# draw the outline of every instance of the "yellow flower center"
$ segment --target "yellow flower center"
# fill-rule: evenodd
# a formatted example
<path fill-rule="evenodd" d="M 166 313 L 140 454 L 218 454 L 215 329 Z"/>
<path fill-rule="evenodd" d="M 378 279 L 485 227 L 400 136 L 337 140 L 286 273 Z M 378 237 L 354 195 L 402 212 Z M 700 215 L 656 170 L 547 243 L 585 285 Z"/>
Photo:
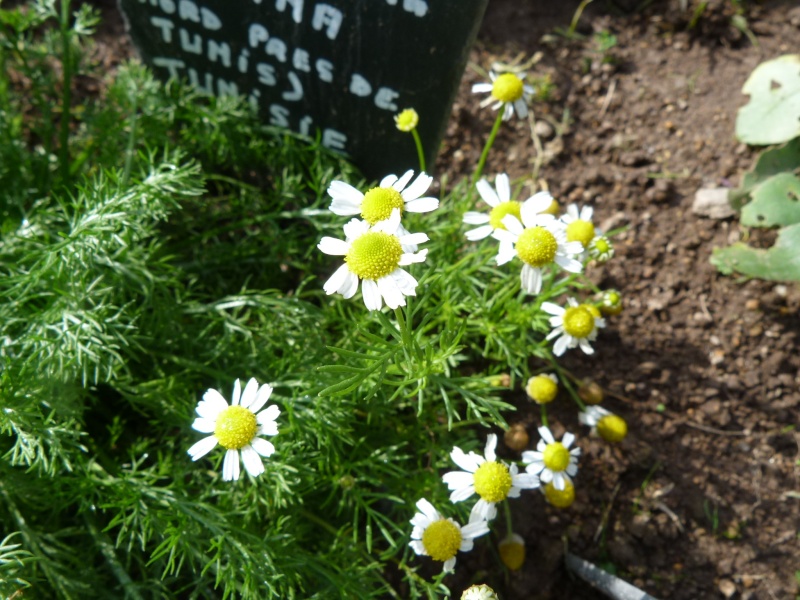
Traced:
<path fill-rule="evenodd" d="M 563 326 L 566 333 L 575 338 L 580 339 L 586 338 L 591 334 L 594 329 L 595 318 L 590 310 L 584 305 L 567 308 L 563 316 Z"/>
<path fill-rule="evenodd" d="M 570 463 L 570 454 L 566 447 L 560 442 L 555 442 L 547 445 L 543 454 L 543 461 L 546 467 L 552 471 L 557 472 L 564 471 Z"/>
<path fill-rule="evenodd" d="M 498 76 L 493 83 L 491 95 L 501 102 L 513 102 L 522 98 L 524 89 L 522 79 L 511 73 L 505 73 Z"/>
<path fill-rule="evenodd" d="M 498 502 L 506 498 L 512 486 L 512 478 L 508 468 L 504 465 L 496 461 L 486 461 L 474 472 L 474 484 L 477 494 L 484 500 L 488 502 Z"/>
<path fill-rule="evenodd" d="M 404 200 L 399 192 L 393 188 L 376 187 L 369 190 L 365 195 L 362 201 L 361 210 L 361 215 L 371 226 L 390 217 L 393 209 L 399 209 L 402 216 L 404 205 Z"/>
<path fill-rule="evenodd" d="M 416 128 L 419 122 L 419 114 L 413 109 L 406 109 L 394 117 L 397 129 L 403 132 L 410 132 Z"/>
<path fill-rule="evenodd" d="M 594 225 L 589 221 L 577 219 L 568 224 L 566 230 L 567 240 L 571 242 L 574 241 L 579 241 L 586 248 L 588 247 L 594 237 L 595 231 Z"/>
<path fill-rule="evenodd" d="M 558 245 L 556 238 L 550 231 L 543 227 L 539 226 L 534 227 L 525 229 L 519 237 L 516 244 L 517 253 L 521 260 L 533 267 L 542 267 L 554 261 Z"/>
<path fill-rule="evenodd" d="M 541 404 L 545 404 L 554 400 L 558 391 L 558 385 L 550 378 L 544 375 L 538 375 L 529 379 L 526 389 L 527 394 L 535 401 Z"/>
<path fill-rule="evenodd" d="M 505 216 L 511 214 L 521 221 L 521 204 L 516 201 L 505 201 L 507 202 L 502 202 L 492 209 L 490 213 L 490 220 L 489 222 L 493 229 L 501 229 L 505 230 L 506 228 L 502 221 Z"/>
<path fill-rule="evenodd" d="M 462 537 L 460 529 L 456 524 L 449 520 L 441 519 L 430 524 L 423 533 L 422 540 L 423 545 L 428 555 L 433 559 L 439 561 L 444 562 L 454 557 L 461 545 Z"/>
<path fill-rule="evenodd" d="M 626 437 L 628 428 L 625 420 L 619 416 L 611 414 L 604 417 L 597 422 L 597 433 L 605 440 L 612 443 L 616 443 L 621 441 Z"/>
<path fill-rule="evenodd" d="M 252 441 L 256 434 L 258 427 L 256 416 L 253 412 L 241 406 L 235 405 L 224 409 L 217 417 L 214 434 L 220 445 L 227 449 L 241 449 Z"/>
<path fill-rule="evenodd" d="M 557 200 L 553 199 L 550 205 L 541 213 L 546 214 L 550 214 L 556 216 L 560 210 L 560 206 Z"/>
<path fill-rule="evenodd" d="M 611 245 L 609 241 L 605 237 L 601 237 L 594 241 L 594 247 L 597 253 L 603 255 L 611 250 Z"/>
<path fill-rule="evenodd" d="M 558 508 L 567 508 L 573 504 L 575 497 L 575 492 L 574 485 L 569 481 L 565 481 L 565 486 L 564 490 L 557 490 L 552 482 L 549 482 L 544 488 L 544 493 L 546 498 L 550 504 Z"/>
<path fill-rule="evenodd" d="M 398 266 L 403 251 L 399 240 L 396 236 L 382 232 L 368 232 L 352 242 L 350 249 L 345 257 L 345 261 L 352 272 L 362 279 L 377 280 L 392 273 Z"/>

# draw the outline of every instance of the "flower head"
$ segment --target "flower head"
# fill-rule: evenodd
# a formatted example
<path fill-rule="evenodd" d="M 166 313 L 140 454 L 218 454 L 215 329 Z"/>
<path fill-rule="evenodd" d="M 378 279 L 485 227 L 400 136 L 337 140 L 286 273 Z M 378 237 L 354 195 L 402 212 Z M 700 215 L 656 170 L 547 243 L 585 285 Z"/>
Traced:
<path fill-rule="evenodd" d="M 413 526 L 410 545 L 417 555 L 425 555 L 444 563 L 443 570 L 448 571 L 453 570 L 456 562 L 456 555 L 458 551 L 467 552 L 473 548 L 473 540 L 489 531 L 488 525 L 485 520 L 471 517 L 469 523 L 462 527 L 455 520 L 444 518 L 426 499 L 421 499 L 415 504 L 419 510 L 410 522 Z"/>
<path fill-rule="evenodd" d="M 531 399 L 540 404 L 546 404 L 553 401 L 556 397 L 558 392 L 558 379 L 553 373 L 548 374 L 541 374 L 531 377 L 528 381 L 526 387 L 526 393 Z"/>
<path fill-rule="evenodd" d="M 414 174 L 413 170 L 409 170 L 400 179 L 395 175 L 387 175 L 376 187 L 369 190 L 365 194 L 343 181 L 333 181 L 328 188 L 328 193 L 332 199 L 330 210 L 335 214 L 344 216 L 358 215 L 370 225 L 374 226 L 379 222 L 389 219 L 394 210 L 399 210 L 401 217 L 403 212 L 422 213 L 434 210 L 439 206 L 439 200 L 433 197 L 423 197 L 434 179 L 423 172 L 419 174 L 415 180 L 409 184 Z"/>
<path fill-rule="evenodd" d="M 605 327 L 605 321 L 596 307 L 590 304 L 579 304 L 571 297 L 566 308 L 547 302 L 542 303 L 542 309 L 550 315 L 550 325 L 554 328 L 546 339 L 558 338 L 553 346 L 553 353 L 557 356 L 561 356 L 568 349 L 579 346 L 585 354 L 593 354 L 594 350 L 589 342 L 595 339 L 599 328 Z"/>
<path fill-rule="evenodd" d="M 196 443 L 187 451 L 193 462 L 206 455 L 218 444 L 226 449 L 223 465 L 223 481 L 238 480 L 240 472 L 239 454 L 247 472 L 255 478 L 265 470 L 260 456 L 269 457 L 275 452 L 274 445 L 258 435 L 275 436 L 278 432 L 276 420 L 281 410 L 274 404 L 261 411 L 272 393 L 272 387 L 267 384 L 259 386 L 256 378 L 251 378 L 242 393 L 239 379 L 235 382 L 230 406 L 218 391 L 214 389 L 207 390 L 195 409 L 199 417 L 194 420 L 192 427 L 199 432 L 213 434 Z"/>
<path fill-rule="evenodd" d="M 598 434 L 605 440 L 612 443 L 616 443 L 621 441 L 627 436 L 627 424 L 624 419 L 599 406 L 589 406 L 583 411 L 578 414 L 579 422 L 592 428 L 591 431 Z"/>
<path fill-rule="evenodd" d="M 512 571 L 518 571 L 522 566 L 525 559 L 525 543 L 523 538 L 519 535 L 515 533 L 511 533 L 498 544 L 498 549 L 502 562 Z"/>
<path fill-rule="evenodd" d="M 502 173 L 495 178 L 495 189 L 483 178 L 476 185 L 479 194 L 483 200 L 490 208 L 488 214 L 474 211 L 466 212 L 463 218 L 463 223 L 480 226 L 466 232 L 467 240 L 474 241 L 486 238 L 496 229 L 506 229 L 502 219 L 507 215 L 513 215 L 520 220 L 523 203 L 530 206 L 526 210 L 534 214 L 545 212 L 552 203 L 552 198 L 548 192 L 540 192 L 532 196 L 523 202 L 512 200 L 508 174 Z"/>
<path fill-rule="evenodd" d="M 498 600 L 498 597 L 494 590 L 487 585 L 483 584 L 475 585 L 468 588 L 462 593 L 461 600 Z"/>
<path fill-rule="evenodd" d="M 619 314 L 623 311 L 622 296 L 617 290 L 607 290 L 602 294 L 600 310 L 604 314 L 614 316 Z"/>
<path fill-rule="evenodd" d="M 344 226 L 345 240 L 324 236 L 317 247 L 326 254 L 344 256 L 345 263 L 328 279 L 323 288 L 328 295 L 338 292 L 348 299 L 355 295 L 360 279 L 362 283 L 362 294 L 366 307 L 370 310 L 380 310 L 384 301 L 392 309 L 405 305 L 405 296 L 416 296 L 417 279 L 399 267 L 422 262 L 426 259 L 427 249 L 416 253 L 416 245 L 429 240 L 425 233 L 410 234 L 400 228 L 400 211 L 394 208 L 389 219 L 379 222 L 372 227 L 365 221 L 353 219 Z"/>
<path fill-rule="evenodd" d="M 563 435 L 561 442 L 557 442 L 548 427 L 539 427 L 539 433 L 542 438 L 538 443 L 536 451 L 527 451 L 522 453 L 522 461 L 527 464 L 526 471 L 538 475 L 542 483 L 553 483 L 555 489 L 560 491 L 566 489 L 566 482 L 577 473 L 577 458 L 580 454 L 580 448 L 569 449 L 575 438 L 569 431 Z"/>
<path fill-rule="evenodd" d="M 576 204 L 570 204 L 567 208 L 566 214 L 562 215 L 561 220 L 566 226 L 567 239 L 572 242 L 577 241 L 581 243 L 584 249 L 587 249 L 595 236 L 595 227 L 591 220 L 593 215 L 593 209 L 589 206 L 585 206 L 580 210 Z"/>
<path fill-rule="evenodd" d="M 407 133 L 413 131 L 417 126 L 419 122 L 419 115 L 412 107 L 404 110 L 394 117 L 394 118 L 397 129 Z"/>
<path fill-rule="evenodd" d="M 575 490 L 573 482 L 567 477 L 564 477 L 564 489 L 557 490 L 552 480 L 541 488 L 544 495 L 549 504 L 557 508 L 567 508 L 573 504 L 575 499 Z"/>
<path fill-rule="evenodd" d="M 496 503 L 508 498 L 515 498 L 519 496 L 522 489 L 534 489 L 540 484 L 536 475 L 520 474 L 516 465 L 508 466 L 496 459 L 495 449 L 497 445 L 497 436 L 491 433 L 487 438 L 484 456 L 472 452 L 466 454 L 456 446 L 451 453 L 451 458 L 464 471 L 452 471 L 445 474 L 443 480 L 451 491 L 450 500 L 456 503 L 477 494 L 480 498 L 473 508 L 470 515 L 486 520 L 490 520 L 496 517 Z"/>
<path fill-rule="evenodd" d="M 522 286 L 528 293 L 537 294 L 541 291 L 543 280 L 543 269 L 551 265 L 557 265 L 570 272 L 579 273 L 584 266 L 573 257 L 584 250 L 580 242 L 568 242 L 563 224 L 551 215 L 538 213 L 536 204 L 527 202 L 522 205 L 520 219 L 510 213 L 502 218 L 503 229 L 495 229 L 492 235 L 501 242 L 496 259 L 497 264 L 502 265 L 517 257 L 523 262 L 521 277 Z"/>
<path fill-rule="evenodd" d="M 526 118 L 528 114 L 527 102 L 534 93 L 534 89 L 523 82 L 524 77 L 513 73 L 504 73 L 498 74 L 491 70 L 490 75 L 491 82 L 474 84 L 472 88 L 472 93 L 490 93 L 488 97 L 481 102 L 481 108 L 494 103 L 492 108 L 496 110 L 503 107 L 503 120 L 509 120 L 515 111 L 520 118 Z"/>
<path fill-rule="evenodd" d="M 588 252 L 590 257 L 599 263 L 604 263 L 611 259 L 614 255 L 614 249 L 610 240 L 605 235 L 600 235 L 593 238 L 588 248 Z"/>

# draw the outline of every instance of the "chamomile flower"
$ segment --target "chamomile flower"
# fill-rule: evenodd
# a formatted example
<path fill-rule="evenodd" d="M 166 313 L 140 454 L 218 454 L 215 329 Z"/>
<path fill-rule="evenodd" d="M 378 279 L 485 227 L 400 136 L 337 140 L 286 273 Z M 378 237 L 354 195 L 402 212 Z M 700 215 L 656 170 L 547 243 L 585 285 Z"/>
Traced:
<path fill-rule="evenodd" d="M 261 411 L 271 395 L 273 389 L 268 383 L 260 386 L 255 378 L 251 378 L 247 383 L 242 393 L 240 380 L 235 381 L 230 405 L 216 389 L 208 389 L 195 409 L 199 417 L 194 420 L 192 427 L 199 432 L 213 434 L 196 443 L 187 451 L 193 462 L 206 455 L 218 444 L 226 449 L 223 465 L 223 481 L 238 480 L 240 473 L 239 454 L 247 472 L 255 478 L 265 471 L 261 457 L 270 457 L 275 451 L 274 445 L 258 435 L 275 436 L 278 432 L 276 420 L 281 410 L 274 404 Z"/>
<path fill-rule="evenodd" d="M 333 181 L 328 188 L 328 193 L 332 199 L 330 210 L 335 214 L 344 216 L 358 215 L 371 226 L 390 218 L 394 210 L 398 210 L 401 216 L 404 212 L 421 213 L 429 212 L 438 208 L 439 202 L 435 197 L 424 197 L 434 178 L 422 172 L 409 184 L 414 174 L 412 169 L 399 178 L 395 175 L 389 175 L 383 178 L 377 187 L 368 190 L 365 194 L 343 181 Z"/>
<path fill-rule="evenodd" d="M 554 264 L 569 272 L 578 273 L 583 269 L 583 264 L 573 257 L 582 252 L 583 248 L 579 242 L 568 242 L 563 224 L 550 215 L 537 213 L 535 204 L 525 202 L 521 208 L 521 220 L 511 214 L 505 215 L 502 220 L 505 229 L 495 229 L 492 235 L 500 244 L 496 260 L 498 265 L 506 264 L 516 256 L 523 262 L 521 274 L 522 288 L 532 294 L 537 294 L 541 291 L 543 280 L 543 269 Z"/>
<path fill-rule="evenodd" d="M 546 191 L 540 192 L 530 197 L 523 203 L 511 199 L 511 193 L 509 179 L 507 173 L 498 174 L 495 180 L 495 190 L 485 179 L 481 179 L 476 185 L 479 194 L 483 200 L 490 208 L 489 214 L 473 211 L 466 212 L 462 221 L 467 224 L 480 226 L 466 232 L 467 240 L 476 241 L 488 237 L 494 230 L 506 228 L 502 221 L 505 216 L 511 214 L 521 220 L 521 209 L 524 203 L 531 205 L 527 210 L 534 213 L 542 213 L 549 209 L 552 203 L 552 196 Z"/>
<path fill-rule="evenodd" d="M 566 308 L 547 302 L 542 303 L 542 309 L 550 315 L 550 325 L 554 328 L 546 338 L 548 340 L 556 338 L 553 349 L 554 356 L 562 356 L 566 350 L 580 346 L 584 353 L 593 355 L 594 351 L 589 342 L 595 339 L 599 328 L 605 327 L 605 321 L 602 317 L 600 312 L 593 304 L 579 304 L 571 297 Z"/>
<path fill-rule="evenodd" d="M 617 290 L 607 290 L 602 293 L 600 309 L 603 314 L 614 316 L 619 314 L 623 311 L 622 296 Z"/>
<path fill-rule="evenodd" d="M 481 102 L 480 106 L 484 107 L 494 103 L 493 110 L 503 109 L 503 120 L 509 120 L 515 112 L 521 118 L 526 118 L 528 114 L 527 102 L 535 91 L 531 86 L 525 85 L 523 81 L 524 75 L 521 77 L 513 73 L 506 73 L 498 74 L 491 70 L 490 75 L 491 82 L 474 84 L 472 88 L 472 93 L 491 93 L 488 97 Z"/>
<path fill-rule="evenodd" d="M 580 448 L 569 449 L 575 439 L 574 435 L 568 432 L 563 435 L 561 442 L 557 442 L 548 427 L 543 426 L 538 429 L 539 433 L 542 438 L 538 443 L 536 451 L 526 451 L 522 453 L 522 461 L 527 465 L 526 472 L 538 475 L 543 485 L 552 482 L 556 490 L 564 490 L 566 485 L 577 472 L 577 458 L 580 454 Z"/>
<path fill-rule="evenodd" d="M 466 589 L 462 594 L 460 600 L 499 600 L 497 595 L 492 588 L 485 584 L 477 584 L 479 585 L 474 585 Z"/>
<path fill-rule="evenodd" d="M 606 262 L 614 256 L 614 249 L 610 240 L 605 235 L 598 235 L 593 238 L 589 245 L 588 250 L 589 257 L 601 264 Z"/>
<path fill-rule="evenodd" d="M 399 131 L 408 133 L 414 130 L 417 126 L 419 122 L 419 115 L 413 108 L 409 108 L 402 111 L 394 117 L 396 126 Z"/>
<path fill-rule="evenodd" d="M 558 380 L 555 374 L 549 373 L 544 373 L 530 377 L 525 388 L 528 396 L 533 400 L 539 404 L 546 404 L 551 402 L 556 398 L 558 391 Z"/>
<path fill-rule="evenodd" d="M 456 555 L 458 551 L 466 552 L 473 549 L 473 539 L 489 532 L 488 523 L 483 519 L 471 517 L 469 523 L 462 527 L 454 519 L 444 518 L 426 499 L 421 499 L 415 504 L 419 510 L 410 522 L 413 526 L 410 545 L 416 554 L 430 556 L 433 560 L 444 562 L 443 571 L 452 571 L 456 563 Z"/>
<path fill-rule="evenodd" d="M 624 419 L 599 406 L 587 406 L 584 411 L 579 412 L 578 416 L 579 422 L 590 427 L 593 434 L 597 434 L 605 440 L 612 443 L 616 443 L 621 441 L 627 436 L 627 424 Z"/>
<path fill-rule="evenodd" d="M 473 451 L 466 455 L 460 448 L 455 447 L 450 455 L 452 459 L 464 471 L 452 471 L 444 474 L 443 480 L 451 491 L 450 500 L 456 502 L 465 500 L 476 493 L 480 498 L 472 510 L 470 519 L 479 518 L 489 521 L 496 517 L 496 503 L 508 498 L 518 498 L 522 489 L 534 489 L 539 486 L 539 479 L 533 474 L 519 474 L 516 464 L 509 466 L 497 460 L 495 449 L 497 445 L 497 436 L 491 433 L 487 438 L 483 457 Z"/>
<path fill-rule="evenodd" d="M 579 241 L 584 249 L 588 249 L 592 241 L 595 237 L 595 227 L 591 220 L 593 215 L 593 208 L 590 206 L 585 206 L 580 210 L 576 204 L 569 204 L 565 214 L 561 216 L 561 220 L 566 226 L 566 232 L 567 240 L 571 242 Z"/>
<path fill-rule="evenodd" d="M 410 234 L 400 228 L 400 210 L 395 207 L 387 220 L 381 221 L 370 227 L 369 222 L 353 219 L 344 226 L 345 240 L 324 236 L 317 247 L 326 254 L 344 256 L 345 263 L 330 277 L 323 287 L 326 294 L 341 293 L 347 300 L 355 294 L 361 279 L 363 301 L 369 310 L 380 310 L 384 301 L 388 307 L 394 309 L 406 305 L 405 296 L 416 296 L 417 279 L 399 267 L 424 262 L 428 250 L 416 251 L 416 244 L 427 242 L 428 236 L 423 233 Z"/>

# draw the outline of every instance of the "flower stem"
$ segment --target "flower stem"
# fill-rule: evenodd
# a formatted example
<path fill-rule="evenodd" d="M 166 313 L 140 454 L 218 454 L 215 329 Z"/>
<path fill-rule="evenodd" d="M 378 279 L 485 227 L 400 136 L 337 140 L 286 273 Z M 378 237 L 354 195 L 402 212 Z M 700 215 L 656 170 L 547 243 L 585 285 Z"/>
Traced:
<path fill-rule="evenodd" d="M 507 528 L 506 537 L 510 536 L 513 532 L 512 517 L 511 515 L 510 504 L 506 498 L 503 502 L 504 508 L 506 527 Z"/>
<path fill-rule="evenodd" d="M 70 0 L 61 0 L 60 31 L 62 50 L 62 106 L 59 136 L 59 169 L 62 180 L 62 184 L 66 185 L 70 176 L 69 141 L 71 113 L 71 88 L 73 73 L 72 39 L 70 27 Z"/>
<path fill-rule="evenodd" d="M 541 408 L 541 417 L 542 425 L 545 427 L 549 427 L 548 422 L 546 405 L 542 403 Z"/>
<path fill-rule="evenodd" d="M 567 374 L 558 364 L 554 358 L 551 358 L 550 361 L 554 369 L 558 372 L 559 378 L 576 403 L 582 411 L 586 411 L 586 406 L 577 393 L 570 380 L 572 375 Z"/>
<path fill-rule="evenodd" d="M 424 153 L 420 137 L 415 127 L 411 132 L 414 139 L 417 151 L 421 173 L 426 171 L 426 165 Z"/>
<path fill-rule="evenodd" d="M 489 152 L 495 140 L 501 124 L 502 124 L 505 104 L 500 107 L 498 114 L 479 161 L 471 183 L 469 193 L 471 194 L 472 190 L 482 174 Z"/>

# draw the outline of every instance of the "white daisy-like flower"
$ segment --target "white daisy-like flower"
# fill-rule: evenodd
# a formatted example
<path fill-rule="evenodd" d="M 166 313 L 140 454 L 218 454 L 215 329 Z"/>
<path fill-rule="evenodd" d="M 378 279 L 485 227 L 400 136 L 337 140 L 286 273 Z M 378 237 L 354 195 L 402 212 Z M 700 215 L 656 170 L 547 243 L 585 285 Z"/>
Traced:
<path fill-rule="evenodd" d="M 365 221 L 353 219 L 344 226 L 345 240 L 324 236 L 317 246 L 321 251 L 330 255 L 344 256 L 345 263 L 328 279 L 323 288 L 328 295 L 338 292 L 348 299 L 356 293 L 360 279 L 362 282 L 362 293 L 365 305 L 370 310 L 380 310 L 384 301 L 391 309 L 406 305 L 405 296 L 416 296 L 417 280 L 407 272 L 399 267 L 424 262 L 428 250 L 416 251 L 417 244 L 428 242 L 428 236 L 423 233 L 408 234 L 400 226 L 400 210 L 395 208 L 388 219 L 371 226 Z"/>
<path fill-rule="evenodd" d="M 617 415 L 599 406 L 592 405 L 586 407 L 583 411 L 579 412 L 578 417 L 580 423 L 590 427 L 592 434 L 597 434 L 608 442 L 617 442 L 621 441 L 626 437 L 628 429 L 626 421 Z"/>
<path fill-rule="evenodd" d="M 520 474 L 515 463 L 509 466 L 497 460 L 495 449 L 497 445 L 497 436 L 491 433 L 487 438 L 483 457 L 475 452 L 466 454 L 456 446 L 451 453 L 451 459 L 464 471 L 452 471 L 443 475 L 443 480 L 451 491 L 450 500 L 456 502 L 465 500 L 476 493 L 480 498 L 471 511 L 471 519 L 476 518 L 491 520 L 496 517 L 496 503 L 508 498 L 518 498 L 522 489 L 536 489 L 539 485 L 538 478 L 530 474 Z"/>
<path fill-rule="evenodd" d="M 485 584 L 480 584 L 478 585 L 474 585 L 464 591 L 461 596 L 461 600 L 498 600 L 498 597 L 492 588 Z"/>
<path fill-rule="evenodd" d="M 535 194 L 523 202 L 511 200 L 510 182 L 507 173 L 498 174 L 495 180 L 496 190 L 483 178 L 476 185 L 479 194 L 483 200 L 490 208 L 489 214 L 469 210 L 464 216 L 462 221 L 467 224 L 480 226 L 466 232 L 467 240 L 476 241 L 490 236 L 494 230 L 506 228 L 502 221 L 505 216 L 509 214 L 521 219 L 521 208 L 525 203 L 531 206 L 526 210 L 535 213 L 542 213 L 550 207 L 553 199 L 549 192 L 543 191 Z"/>
<path fill-rule="evenodd" d="M 433 197 L 424 197 L 434 178 L 423 172 L 409 185 L 414 173 L 411 169 L 399 178 L 395 175 L 389 175 L 383 178 L 377 187 L 368 190 L 365 194 L 343 181 L 333 181 L 328 188 L 328 193 L 332 199 L 330 210 L 335 214 L 344 216 L 358 215 L 370 225 L 374 226 L 379 222 L 389 219 L 394 210 L 398 210 L 401 216 L 406 211 L 414 213 L 425 213 L 436 209 L 439 205 L 439 200 Z"/>
<path fill-rule="evenodd" d="M 488 97 L 481 102 L 480 106 L 484 107 L 493 103 L 493 111 L 503 107 L 503 120 L 509 120 L 515 111 L 520 118 L 526 118 L 528 114 L 527 102 L 534 93 L 534 88 L 523 83 L 524 73 L 521 77 L 513 73 L 504 73 L 498 74 L 491 70 L 490 75 L 491 82 L 473 84 L 472 93 L 490 93 Z"/>
<path fill-rule="evenodd" d="M 614 249 L 610 240 L 605 235 L 596 235 L 589 244 L 588 251 L 589 257 L 602 264 L 611 259 L 614 255 Z"/>
<path fill-rule="evenodd" d="M 544 302 L 541 309 L 553 316 L 549 319 L 552 330 L 546 339 L 559 338 L 554 342 L 553 352 L 555 356 L 562 356 L 566 350 L 580 346 L 584 353 L 593 354 L 594 350 L 589 342 L 596 339 L 598 329 L 605 327 L 606 323 L 600 312 L 593 304 L 579 304 L 574 298 L 569 298 L 567 307 L 565 308 L 549 302 Z"/>
<path fill-rule="evenodd" d="M 566 212 L 559 219 L 565 224 L 567 240 L 571 242 L 580 242 L 582 246 L 583 250 L 580 256 L 580 260 L 585 260 L 589 255 L 589 248 L 592 242 L 599 233 L 592 222 L 593 210 L 592 206 L 585 206 L 579 209 L 578 205 L 573 203 L 567 206 Z"/>
<path fill-rule="evenodd" d="M 238 480 L 240 473 L 239 454 L 248 473 L 255 478 L 265 471 L 261 457 L 270 457 L 276 450 L 272 443 L 258 436 L 264 435 L 271 436 L 277 435 L 278 431 L 276 420 L 280 413 L 279 407 L 273 404 L 262 410 L 274 389 L 268 384 L 260 385 L 255 378 L 250 378 L 242 393 L 239 379 L 235 381 L 230 405 L 216 389 L 207 390 L 195 410 L 199 416 L 193 423 L 192 428 L 200 432 L 213 434 L 196 443 L 187 451 L 194 462 L 209 453 L 218 444 L 226 449 L 223 465 L 223 481 Z"/>
<path fill-rule="evenodd" d="M 542 483 L 552 483 L 556 490 L 564 490 L 577 472 L 577 458 L 580 454 L 581 450 L 577 447 L 569 449 L 575 439 L 574 435 L 568 432 L 564 433 L 561 442 L 557 442 L 548 427 L 543 426 L 538 429 L 541 439 L 538 443 L 536 451 L 526 451 L 522 453 L 522 460 L 527 466 L 525 471 L 539 476 Z"/>
<path fill-rule="evenodd" d="M 566 271 L 577 273 L 582 271 L 583 267 L 582 263 L 573 257 L 584 250 L 580 242 L 568 242 L 563 224 L 550 214 L 541 214 L 536 212 L 537 205 L 533 203 L 524 203 L 521 208 L 521 220 L 510 214 L 503 217 L 502 222 L 506 229 L 495 229 L 491 236 L 500 241 L 496 262 L 499 266 L 510 261 L 516 256 L 522 260 L 523 264 L 521 275 L 522 288 L 532 294 L 537 294 L 541 291 L 543 280 L 543 269 L 549 265 L 556 264 Z"/>
<path fill-rule="evenodd" d="M 413 526 L 410 545 L 417 555 L 430 556 L 433 560 L 444 562 L 443 571 L 452 571 L 456 563 L 456 555 L 458 551 L 466 552 L 472 550 L 474 538 L 488 533 L 489 529 L 486 520 L 471 517 L 469 523 L 462 527 L 455 520 L 443 517 L 427 500 L 421 499 L 415 504 L 419 510 L 410 522 Z"/>

